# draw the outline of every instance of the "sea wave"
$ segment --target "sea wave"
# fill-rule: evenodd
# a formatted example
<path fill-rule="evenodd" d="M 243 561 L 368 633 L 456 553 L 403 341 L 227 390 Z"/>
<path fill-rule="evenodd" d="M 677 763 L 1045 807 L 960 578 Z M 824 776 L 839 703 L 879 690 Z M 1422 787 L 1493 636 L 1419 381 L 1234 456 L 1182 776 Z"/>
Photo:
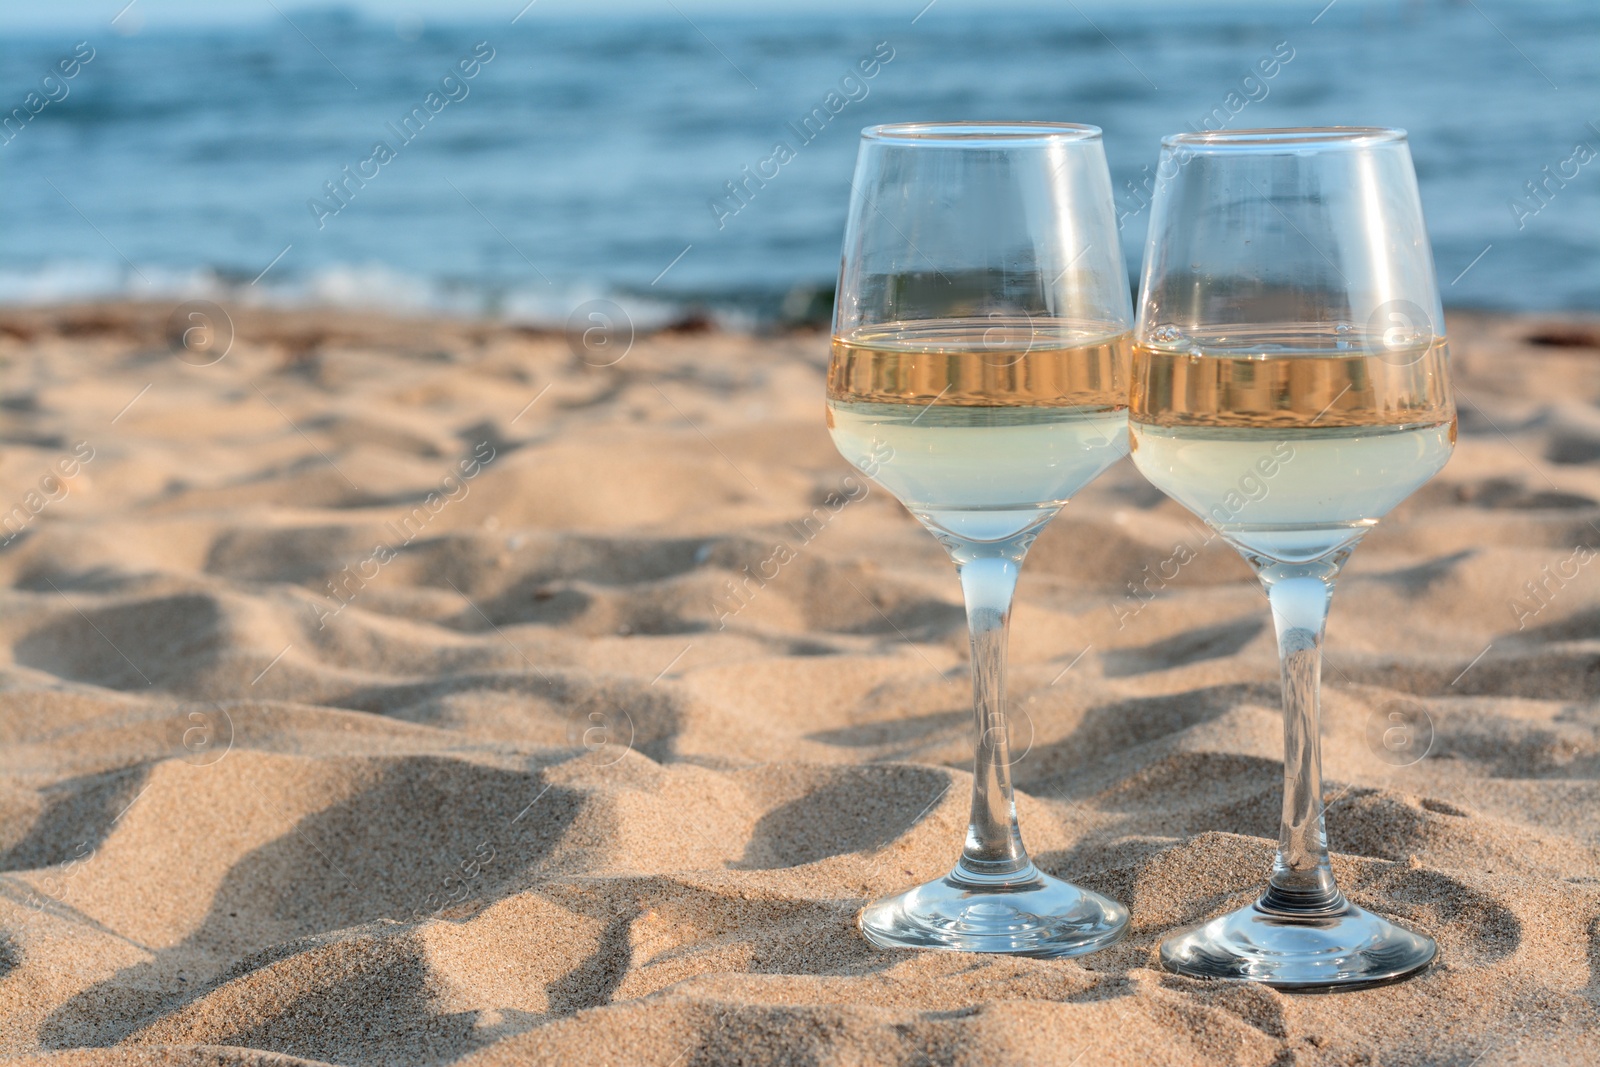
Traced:
<path fill-rule="evenodd" d="M 794 324 L 816 320 L 825 291 L 801 287 L 786 293 L 730 292 L 677 298 L 645 295 L 593 281 L 557 286 L 545 283 L 492 284 L 430 278 L 380 263 L 339 264 L 295 276 L 251 281 L 214 266 L 184 269 L 89 260 L 65 260 L 45 263 L 30 269 L 0 268 L 0 307 L 127 301 L 156 302 L 206 299 L 229 305 L 272 308 L 332 308 L 499 321 L 539 329 L 566 329 L 602 301 L 620 309 L 635 328 L 646 332 L 701 319 L 724 329 L 752 329 L 776 321 Z"/>

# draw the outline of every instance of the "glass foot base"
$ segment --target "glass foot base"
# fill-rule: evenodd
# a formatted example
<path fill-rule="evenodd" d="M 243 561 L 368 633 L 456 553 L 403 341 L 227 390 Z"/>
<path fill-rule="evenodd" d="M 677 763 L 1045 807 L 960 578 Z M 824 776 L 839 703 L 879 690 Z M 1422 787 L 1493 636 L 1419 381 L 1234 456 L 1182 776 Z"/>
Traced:
<path fill-rule="evenodd" d="M 1266 909 L 1260 902 L 1219 917 L 1164 941 L 1159 956 L 1165 969 L 1192 977 L 1250 980 L 1283 990 L 1331 991 L 1357 988 L 1402 980 L 1428 966 L 1438 951 L 1434 941 L 1341 899 L 1337 907 L 1322 913 L 1288 913 Z"/>
<path fill-rule="evenodd" d="M 1112 900 L 1030 868 L 1003 882 L 966 878 L 959 867 L 943 878 L 877 900 L 864 908 L 858 920 L 861 931 L 868 940 L 882 948 L 915 948 L 1046 957 L 1064 957 L 1085 954 L 1109 945 L 1123 933 L 1128 920 L 1127 908 Z"/>

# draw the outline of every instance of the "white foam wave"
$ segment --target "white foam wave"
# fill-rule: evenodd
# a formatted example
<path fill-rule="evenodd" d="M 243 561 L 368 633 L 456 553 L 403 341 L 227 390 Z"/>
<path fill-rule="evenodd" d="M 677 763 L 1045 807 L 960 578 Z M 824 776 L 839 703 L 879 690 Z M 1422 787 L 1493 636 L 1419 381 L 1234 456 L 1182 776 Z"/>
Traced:
<path fill-rule="evenodd" d="M 332 265 L 301 275 L 268 276 L 255 280 L 231 279 L 211 268 L 176 269 L 149 265 L 132 266 L 110 262 L 63 260 L 28 268 L 0 268 L 0 306 L 40 305 L 115 300 L 175 300 L 202 299 L 265 307 L 323 307 L 389 311 L 394 313 L 488 319 L 542 328 L 562 328 L 591 301 L 608 300 L 622 307 L 637 330 L 657 329 L 681 318 L 687 309 L 681 303 L 614 291 L 597 282 L 552 284 L 541 281 L 510 286 L 491 286 L 424 278 L 378 263 Z M 729 328 L 750 326 L 749 316 L 734 312 L 715 312 L 713 318 Z"/>

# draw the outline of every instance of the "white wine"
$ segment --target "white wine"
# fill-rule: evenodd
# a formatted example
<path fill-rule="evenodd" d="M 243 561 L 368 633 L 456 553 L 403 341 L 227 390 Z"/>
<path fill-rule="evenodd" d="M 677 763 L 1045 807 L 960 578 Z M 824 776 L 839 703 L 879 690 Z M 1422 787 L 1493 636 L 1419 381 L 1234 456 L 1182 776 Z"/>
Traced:
<path fill-rule="evenodd" d="M 1441 469 L 1453 450 L 1454 422 L 1415 426 L 1298 428 L 1269 431 L 1198 427 L 1171 428 L 1134 423 L 1132 430 L 1135 463 L 1152 483 L 1216 527 L 1229 540 L 1271 558 L 1289 562 L 1313 560 L 1352 542 Z"/>
<path fill-rule="evenodd" d="M 986 542 L 1012 537 L 1049 519 L 1081 488 L 1127 451 L 1126 410 L 878 404 L 831 402 L 832 437 L 840 452 L 885 487 L 925 523 L 968 540 Z"/>
<path fill-rule="evenodd" d="M 1349 545 L 1446 465 L 1456 438 L 1456 414 L 1445 387 L 1448 352 L 1443 338 L 1431 338 L 1407 347 L 1372 346 L 1319 332 L 1258 337 L 1246 343 L 1177 349 L 1140 345 L 1134 349 L 1130 414 L 1133 460 L 1149 481 L 1207 521 L 1234 544 L 1259 555 L 1287 562 L 1307 562 Z"/>
<path fill-rule="evenodd" d="M 828 380 L 828 423 L 838 451 L 896 496 L 923 524 L 967 540 L 987 542 L 1013 537 L 1047 521 L 1081 488 L 1127 451 L 1126 410 L 1128 334 L 1103 327 L 977 319 L 886 325 L 834 340 Z"/>

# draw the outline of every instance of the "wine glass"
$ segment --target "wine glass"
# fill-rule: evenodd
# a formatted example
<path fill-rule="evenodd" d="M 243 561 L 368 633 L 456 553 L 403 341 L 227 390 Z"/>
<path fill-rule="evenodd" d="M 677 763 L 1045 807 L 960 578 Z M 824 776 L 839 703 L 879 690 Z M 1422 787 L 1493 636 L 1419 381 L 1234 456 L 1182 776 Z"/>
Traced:
<path fill-rule="evenodd" d="M 1135 464 L 1154 485 L 1209 523 L 1244 556 L 1265 587 L 1278 639 L 1285 710 L 1285 782 L 1279 847 L 1268 888 L 1257 902 L 1169 938 L 1160 948 L 1163 966 L 1185 975 L 1255 980 L 1282 989 L 1346 988 L 1397 980 L 1426 967 L 1437 953 L 1433 940 L 1347 902 L 1332 879 L 1324 828 L 1319 737 L 1320 647 L 1336 576 L 1359 540 L 1378 520 L 1444 467 L 1457 434 L 1441 306 L 1410 153 L 1403 130 L 1367 128 L 1306 128 L 1182 134 L 1164 139 L 1145 258 L 1130 394 L 1130 433 Z"/>
<path fill-rule="evenodd" d="M 1110 179 L 1097 127 L 1048 123 L 947 123 L 880 126 L 863 130 L 845 236 L 827 388 L 827 423 L 839 451 L 903 503 L 949 552 L 961 579 L 970 631 L 976 741 L 971 816 L 964 849 L 950 874 L 869 904 L 859 917 L 863 934 L 876 945 L 1049 956 L 1079 955 L 1113 942 L 1128 921 L 1123 905 L 1038 871 L 1023 846 L 1015 812 L 1004 710 L 1004 671 L 1010 607 L 1021 561 L 1037 534 L 1075 492 L 1126 453 L 1126 387 L 1132 308 L 1119 245 Z"/>

